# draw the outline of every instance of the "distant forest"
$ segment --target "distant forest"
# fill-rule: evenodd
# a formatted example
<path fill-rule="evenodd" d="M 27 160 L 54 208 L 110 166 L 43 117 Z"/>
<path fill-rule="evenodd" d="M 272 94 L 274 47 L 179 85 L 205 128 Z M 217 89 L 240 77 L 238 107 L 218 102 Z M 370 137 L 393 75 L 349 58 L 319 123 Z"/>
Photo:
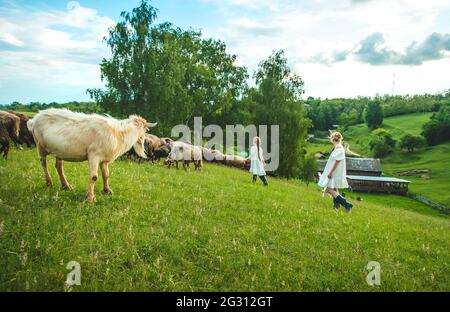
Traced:
<path fill-rule="evenodd" d="M 372 97 L 344 98 L 332 99 L 308 98 L 305 102 L 307 109 L 307 116 L 312 122 L 313 130 L 325 131 L 329 129 L 333 129 L 336 124 L 345 129 L 349 126 L 366 122 L 365 118 L 368 105 L 372 103 L 380 104 L 382 111 L 383 118 L 394 116 L 422 112 L 434 112 L 439 111 L 440 107 L 444 105 L 450 105 L 450 89 L 447 92 L 432 94 L 399 96 L 401 95 L 392 96 L 388 95 Z"/>
<path fill-rule="evenodd" d="M 0 105 L 0 109 L 5 110 L 10 110 L 26 112 L 37 112 L 40 110 L 56 107 L 57 108 L 66 108 L 73 111 L 89 113 L 102 113 L 105 111 L 97 103 L 93 102 L 81 102 L 73 101 L 65 103 L 49 102 L 51 103 L 32 102 L 28 104 L 24 104 L 16 101 L 10 104 L 6 105 Z"/>

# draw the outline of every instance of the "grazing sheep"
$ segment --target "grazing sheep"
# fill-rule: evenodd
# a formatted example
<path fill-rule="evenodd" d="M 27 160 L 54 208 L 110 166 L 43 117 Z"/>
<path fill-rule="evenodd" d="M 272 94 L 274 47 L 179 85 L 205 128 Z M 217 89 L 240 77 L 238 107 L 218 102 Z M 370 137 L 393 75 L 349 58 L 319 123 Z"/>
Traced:
<path fill-rule="evenodd" d="M 226 157 L 227 156 L 220 151 L 218 150 L 212 150 L 212 152 L 214 155 L 215 162 L 222 163 L 223 163 Z"/>
<path fill-rule="evenodd" d="M 19 140 L 23 143 L 21 144 L 25 143 L 28 147 L 30 147 L 35 144 L 34 139 L 27 126 L 27 122 L 31 119 L 29 117 L 22 113 L 13 111 L 7 111 L 10 113 L 20 118 L 20 123 Z"/>
<path fill-rule="evenodd" d="M 189 165 L 190 162 L 193 162 L 195 166 L 195 169 L 199 169 L 203 166 L 202 155 L 202 150 L 200 147 L 181 142 L 171 142 L 170 144 L 171 150 L 165 162 L 165 163 L 169 168 L 175 162 L 177 170 L 178 168 L 178 162 L 183 160 L 183 168 L 186 169 Z"/>
<path fill-rule="evenodd" d="M 152 161 L 153 164 L 155 160 L 159 162 L 161 157 L 167 157 L 170 152 L 170 148 L 169 143 L 174 141 L 169 138 L 160 138 L 155 135 L 151 134 L 145 134 L 144 148 L 147 159 Z M 144 159 L 136 153 L 132 147 L 127 153 L 126 152 L 127 157 L 132 157 L 137 158 L 140 163 Z"/>
<path fill-rule="evenodd" d="M 208 162 L 214 162 L 215 158 L 215 156 L 212 150 L 204 147 L 201 147 L 202 151 L 203 159 Z"/>
<path fill-rule="evenodd" d="M 160 148 L 160 147 L 166 143 L 166 142 L 157 136 L 152 134 L 146 134 L 146 138 L 145 143 L 146 151 L 147 155 L 152 162 L 154 162 L 155 159 L 154 154 L 155 150 Z"/>
<path fill-rule="evenodd" d="M 170 149 L 170 145 L 166 144 L 162 145 L 160 147 L 153 150 L 153 160 L 160 161 L 160 158 L 166 158 L 169 154 L 171 150 Z"/>
<path fill-rule="evenodd" d="M 149 142 L 151 142 L 151 146 L 149 143 L 149 149 L 151 149 L 151 159 L 153 163 L 156 159 L 159 163 L 161 157 L 167 157 L 170 152 L 170 143 L 173 142 L 170 138 L 160 138 L 155 135 L 149 135 Z"/>
<path fill-rule="evenodd" d="M 227 155 L 225 159 L 225 161 L 226 165 L 242 169 L 246 169 L 246 168 L 249 164 L 249 160 L 243 157 L 234 155 Z"/>
<path fill-rule="evenodd" d="M 6 161 L 9 151 L 10 145 L 9 140 L 9 136 L 8 132 L 6 128 L 1 122 L 2 122 L 0 118 L 0 154 L 3 153 L 3 157 Z"/>
<path fill-rule="evenodd" d="M 11 139 L 16 145 L 21 144 L 19 137 L 20 129 L 20 118 L 10 113 L 4 111 L 0 111 L 0 153 L 4 152 L 2 153 L 5 160 L 8 154 L 10 145 L 9 140 Z"/>
<path fill-rule="evenodd" d="M 153 146 L 152 148 L 153 142 L 152 137 L 153 135 L 147 133 L 145 134 L 144 143 L 144 152 L 146 156 L 146 158 L 144 158 L 137 154 L 133 147 L 131 147 L 125 154 L 127 157 L 131 158 L 135 158 L 137 159 L 139 163 L 144 159 L 148 159 L 153 161 Z"/>
<path fill-rule="evenodd" d="M 109 116 L 104 116 L 93 114 L 76 113 L 66 109 L 57 109 L 51 108 L 40 112 L 28 122 L 28 127 L 33 135 L 44 172 L 47 185 L 51 187 L 52 181 L 47 166 L 47 155 L 52 154 L 56 156 L 56 168 L 63 188 L 69 190 L 73 189 L 67 181 L 63 171 L 63 161 L 88 161 L 90 172 L 89 188 L 86 198 L 87 202 L 95 202 L 94 186 L 98 176 L 98 168 L 100 164 L 103 178 L 103 191 L 108 194 L 113 194 L 109 184 L 109 172 L 108 165 L 133 146 L 137 154 L 145 158 L 144 147 L 145 132 L 156 124 L 148 123 L 141 117 L 133 115 L 124 120 L 118 120 Z"/>
<path fill-rule="evenodd" d="M 144 146 L 145 152 L 147 156 L 147 159 L 151 160 L 153 163 L 154 144 L 157 139 L 159 142 L 159 138 L 157 136 L 150 134 L 146 133 L 145 135 Z"/>

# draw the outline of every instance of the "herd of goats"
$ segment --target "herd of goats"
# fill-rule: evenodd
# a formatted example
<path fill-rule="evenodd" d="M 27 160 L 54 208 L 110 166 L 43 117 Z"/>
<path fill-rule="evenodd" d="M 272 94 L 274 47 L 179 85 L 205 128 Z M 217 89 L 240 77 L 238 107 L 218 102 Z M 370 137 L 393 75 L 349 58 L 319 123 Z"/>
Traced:
<path fill-rule="evenodd" d="M 18 112 L 10 111 L 0 111 L 0 152 L 6 160 L 11 141 L 17 146 L 25 144 L 29 147 L 36 145 L 47 186 L 53 185 L 47 166 L 47 155 L 54 155 L 56 159 L 55 166 L 59 176 L 62 187 L 67 190 L 72 190 L 72 186 L 68 183 L 63 170 L 63 161 L 77 162 L 82 161 L 88 161 L 90 170 L 89 189 L 86 198 L 87 202 L 95 202 L 94 185 L 98 177 L 98 168 L 100 167 L 103 179 L 103 191 L 107 194 L 113 194 L 109 185 L 109 164 L 122 155 L 135 158 L 140 162 L 145 159 L 159 163 L 161 158 L 165 158 L 164 162 L 169 168 L 174 164 L 178 169 L 178 162 L 182 163 L 185 170 L 192 162 L 197 170 L 202 167 L 203 161 L 219 163 L 242 169 L 249 169 L 250 161 L 242 156 L 224 154 L 220 151 L 173 140 L 169 138 L 161 138 L 146 132 L 157 124 L 150 123 L 141 117 L 133 114 L 127 119 L 119 120 L 106 115 L 77 113 L 66 109 L 49 108 L 40 112 L 32 118 Z"/>

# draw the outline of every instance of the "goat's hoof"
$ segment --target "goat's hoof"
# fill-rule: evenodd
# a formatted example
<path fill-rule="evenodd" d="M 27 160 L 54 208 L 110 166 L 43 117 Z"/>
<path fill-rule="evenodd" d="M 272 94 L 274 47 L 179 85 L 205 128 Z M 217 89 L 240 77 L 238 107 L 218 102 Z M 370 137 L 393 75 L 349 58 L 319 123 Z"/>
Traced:
<path fill-rule="evenodd" d="M 108 188 L 104 188 L 103 191 L 104 194 L 108 195 L 112 195 L 113 193 L 112 189 Z"/>
<path fill-rule="evenodd" d="M 97 202 L 96 201 L 96 198 L 94 194 L 87 194 L 86 198 L 86 202 L 93 203 Z"/>
<path fill-rule="evenodd" d="M 47 181 L 46 184 L 47 187 L 52 187 L 53 185 L 52 181 Z"/>
<path fill-rule="evenodd" d="M 71 191 L 73 190 L 73 187 L 69 184 L 64 184 L 66 185 L 62 185 L 62 187 L 64 190 Z"/>

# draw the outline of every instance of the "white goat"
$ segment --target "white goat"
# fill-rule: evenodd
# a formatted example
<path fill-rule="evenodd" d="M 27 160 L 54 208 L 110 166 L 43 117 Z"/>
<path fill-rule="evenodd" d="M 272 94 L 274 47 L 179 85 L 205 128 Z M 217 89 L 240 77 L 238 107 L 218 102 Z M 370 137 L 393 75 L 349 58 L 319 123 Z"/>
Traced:
<path fill-rule="evenodd" d="M 39 112 L 27 125 L 34 137 L 48 187 L 53 185 L 48 170 L 46 156 L 53 153 L 56 157 L 56 168 L 63 188 L 68 190 L 72 189 L 63 172 L 63 160 L 75 162 L 88 160 L 90 170 L 90 184 L 86 199 L 89 202 L 95 202 L 94 185 L 97 179 L 99 164 L 101 169 L 103 178 L 103 189 L 106 194 L 113 194 L 108 184 L 109 174 L 108 164 L 133 147 L 138 155 L 144 158 L 146 157 L 143 144 L 146 131 L 157 124 L 148 123 L 141 117 L 134 115 L 124 120 L 118 120 L 111 117 L 94 114 L 89 115 L 70 111 L 66 109 L 56 109 L 52 108 Z"/>

